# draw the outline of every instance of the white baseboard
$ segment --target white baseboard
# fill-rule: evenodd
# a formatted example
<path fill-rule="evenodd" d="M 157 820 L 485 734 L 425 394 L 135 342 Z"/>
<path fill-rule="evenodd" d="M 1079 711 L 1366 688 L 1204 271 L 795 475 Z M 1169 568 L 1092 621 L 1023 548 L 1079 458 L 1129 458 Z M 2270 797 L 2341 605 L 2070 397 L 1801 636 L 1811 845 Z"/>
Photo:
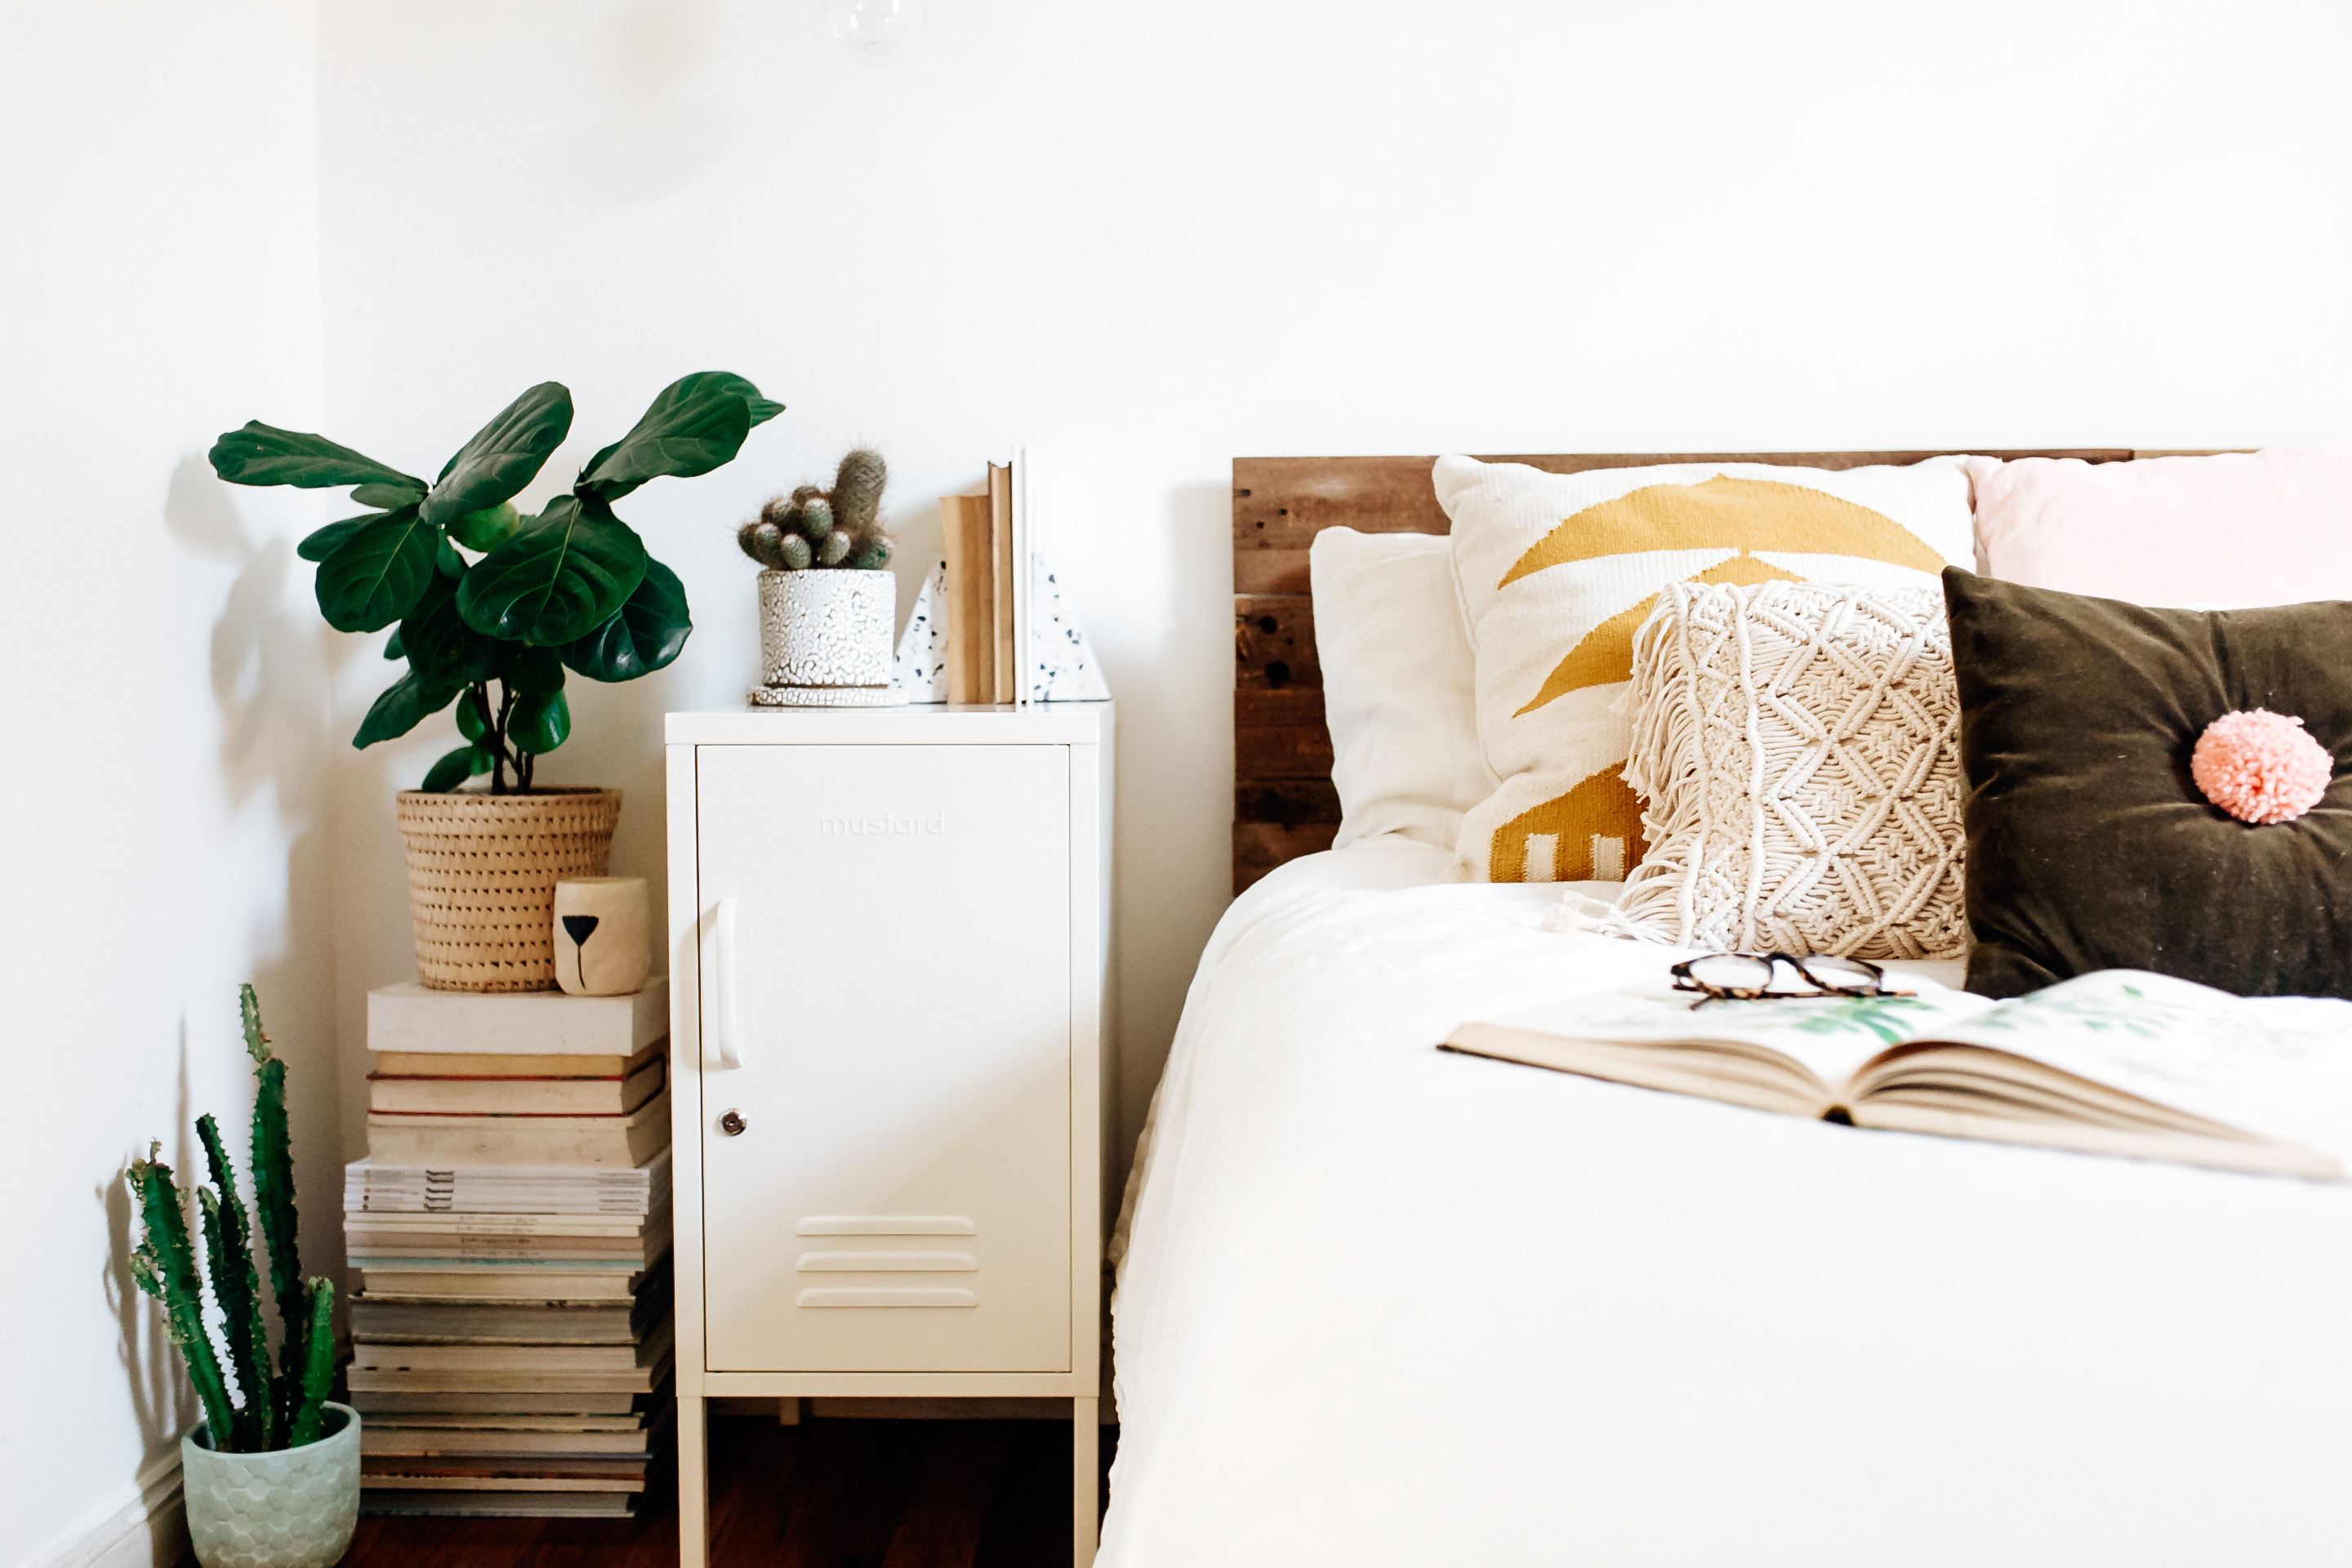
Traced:
<path fill-rule="evenodd" d="M 24 1568 L 175 1568 L 189 1553 L 179 1456 L 175 1450 L 146 1465 L 123 1501 L 27 1563 Z"/>

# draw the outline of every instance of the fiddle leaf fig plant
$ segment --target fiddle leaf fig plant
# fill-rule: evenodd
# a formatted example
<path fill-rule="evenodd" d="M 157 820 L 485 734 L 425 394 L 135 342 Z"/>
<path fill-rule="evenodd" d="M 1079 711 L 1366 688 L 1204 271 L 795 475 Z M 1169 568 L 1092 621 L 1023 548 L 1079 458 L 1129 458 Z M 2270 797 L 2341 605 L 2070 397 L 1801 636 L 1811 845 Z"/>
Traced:
<path fill-rule="evenodd" d="M 452 705 L 462 742 L 429 769 L 420 788 L 443 793 L 487 773 L 493 795 L 530 788 L 537 758 L 560 747 L 572 731 L 564 672 L 610 683 L 635 679 L 674 661 L 693 628 L 682 583 L 614 512 L 612 504 L 656 477 L 698 477 L 733 460 L 751 429 L 782 410 L 743 376 L 702 371 L 666 387 L 629 433 L 593 454 L 571 488 L 534 515 L 522 515 L 512 501 L 569 435 L 574 409 L 567 388 L 551 381 L 528 389 L 471 437 L 429 483 L 320 437 L 253 423 L 221 436 L 209 458 L 222 480 L 245 485 L 351 489 L 353 502 L 372 510 L 314 531 L 297 552 L 318 565 L 314 593 L 326 621 L 341 632 L 372 632 L 396 626 L 384 655 L 408 668 L 375 701 L 352 739 L 358 748 L 398 737 Z"/>

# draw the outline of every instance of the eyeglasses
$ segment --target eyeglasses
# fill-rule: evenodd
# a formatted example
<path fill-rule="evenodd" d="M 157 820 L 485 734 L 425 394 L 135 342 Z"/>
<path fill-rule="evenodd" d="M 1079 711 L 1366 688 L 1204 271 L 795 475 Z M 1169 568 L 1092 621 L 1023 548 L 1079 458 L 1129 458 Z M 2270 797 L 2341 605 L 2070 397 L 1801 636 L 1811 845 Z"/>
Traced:
<path fill-rule="evenodd" d="M 1912 996 L 1914 993 L 1887 989 L 1880 966 L 1853 958 L 1775 952 L 1768 954 L 1714 953 L 1672 965 L 1675 990 L 1703 993 L 1692 1005 L 1693 1011 L 1711 1001 L 1761 999 L 1770 997 L 1873 996 Z M 1811 990 L 1780 988 L 1780 964 L 1788 964 Z"/>

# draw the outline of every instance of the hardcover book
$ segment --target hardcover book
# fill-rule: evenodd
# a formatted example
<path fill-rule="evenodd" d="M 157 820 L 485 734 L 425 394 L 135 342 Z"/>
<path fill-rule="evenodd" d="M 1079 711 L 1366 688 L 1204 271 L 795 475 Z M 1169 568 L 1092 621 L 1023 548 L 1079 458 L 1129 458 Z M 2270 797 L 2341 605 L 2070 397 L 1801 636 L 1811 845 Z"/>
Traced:
<path fill-rule="evenodd" d="M 667 980 L 656 974 L 634 994 L 616 996 L 575 996 L 554 991 L 499 994 L 477 994 L 434 990 L 411 981 L 370 991 L 367 1042 L 373 1051 L 410 1054 L 545 1055 L 629 1058 L 666 1036 L 667 1029 Z"/>
<path fill-rule="evenodd" d="M 657 1093 L 664 1085 L 664 1063 L 656 1059 L 627 1078 L 596 1078 L 460 1075 L 444 1076 L 391 1075 L 380 1070 L 370 1075 L 370 1111 L 375 1114 L 410 1114 L 559 1117 L 626 1115 Z"/>
<path fill-rule="evenodd" d="M 511 1165 L 568 1164 L 634 1170 L 669 1142 L 669 1100 L 664 1091 L 625 1116 L 505 1116 L 370 1113 L 368 1133 L 371 1159 L 386 1164 Z"/>

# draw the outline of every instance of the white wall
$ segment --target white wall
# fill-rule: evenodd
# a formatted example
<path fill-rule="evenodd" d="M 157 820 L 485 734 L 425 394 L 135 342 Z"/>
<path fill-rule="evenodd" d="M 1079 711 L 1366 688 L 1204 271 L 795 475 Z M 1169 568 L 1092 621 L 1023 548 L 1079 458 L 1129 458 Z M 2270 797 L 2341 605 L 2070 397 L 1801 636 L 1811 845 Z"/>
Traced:
<path fill-rule="evenodd" d="M 2341 111 L 2352 11 L 2313 5 L 1597 5 L 1234 0 L 1113 6 L 1074 0 L 931 0 L 924 31 L 878 65 L 825 42 L 817 0 L 352 0 L 322 17 L 329 407 L 336 433 L 404 463 L 435 461 L 521 385 L 551 374 L 581 395 L 574 465 L 674 374 L 711 364 L 741 370 L 791 406 L 728 471 L 643 492 L 634 513 L 693 594 L 700 629 L 677 668 L 635 689 L 591 693 L 553 776 L 630 789 L 617 858 L 649 872 L 657 854 L 659 713 L 736 702 L 755 668 L 751 582 L 727 533 L 764 491 L 814 476 L 853 437 L 877 440 L 894 459 L 894 513 L 927 550 L 934 503 L 1019 439 L 1057 458 L 1058 554 L 1122 702 L 1118 912 L 1129 1135 L 1156 1075 L 1201 942 L 1225 900 L 1229 807 L 1228 459 L 1238 454 L 2288 442 L 2352 436 L 2350 117 Z M 402 973 L 398 871 L 388 831 L 341 895 L 367 980 Z M 373 804 L 447 743 L 438 732 L 365 785 Z"/>
<path fill-rule="evenodd" d="M 316 521 L 316 502 L 220 487 L 202 459 L 215 435 L 254 416 L 302 426 L 319 412 L 314 48 L 309 5 L 293 0 L 119 0 L 0 8 L 0 454 L 5 452 L 5 675 L 0 675 L 0 816 L 8 843 L 0 894 L 1 1149 L 7 1153 L 0 1321 L 0 1563 L 31 1563 L 88 1544 L 170 1464 L 194 1411 L 148 1303 L 130 1291 L 119 1261 L 134 1231 L 120 1172 L 154 1137 L 184 1180 L 202 1176 L 192 1119 L 212 1110 L 241 1152 L 253 1088 L 236 1019 L 237 984 L 255 980 L 278 1049 L 289 1059 L 309 1263 L 331 1272 L 339 1259 L 324 720 L 330 649 L 290 542 Z"/>

